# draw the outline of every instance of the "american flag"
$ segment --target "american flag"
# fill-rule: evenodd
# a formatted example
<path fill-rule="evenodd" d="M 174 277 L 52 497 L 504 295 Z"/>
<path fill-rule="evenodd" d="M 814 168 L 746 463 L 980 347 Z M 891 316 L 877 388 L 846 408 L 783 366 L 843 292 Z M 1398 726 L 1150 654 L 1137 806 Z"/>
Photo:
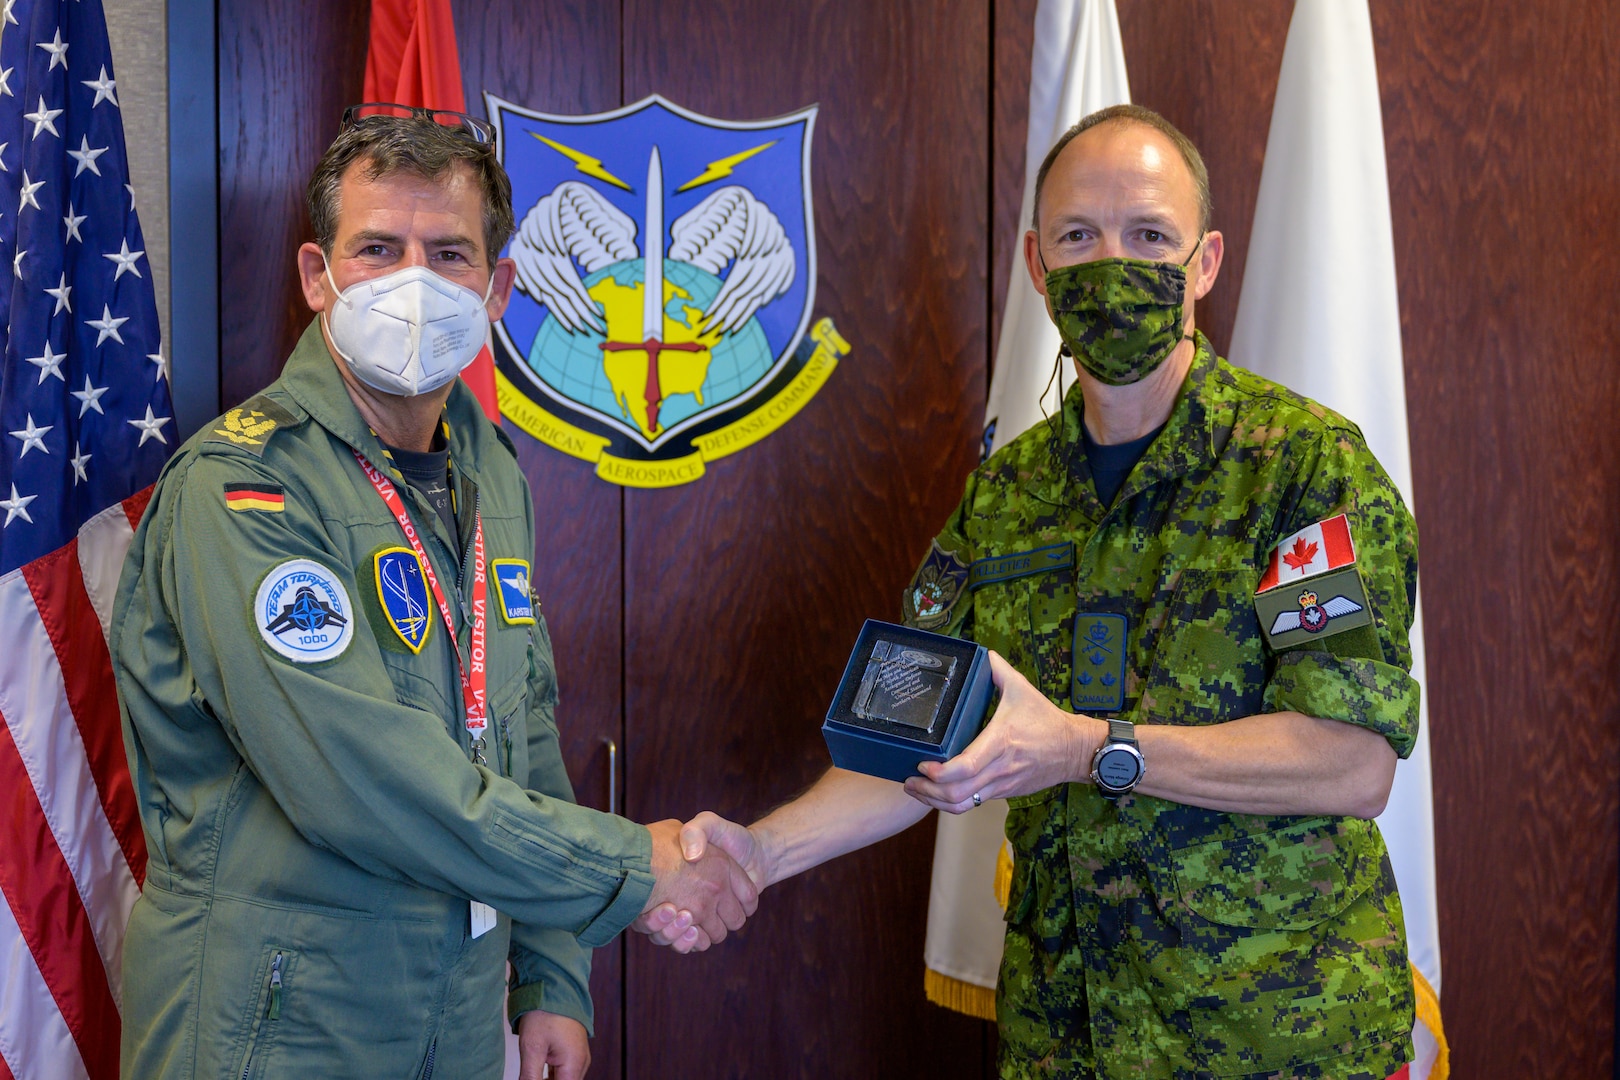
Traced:
<path fill-rule="evenodd" d="M 155 477 L 178 441 L 150 271 L 128 171 L 117 89 L 101 0 L 5 0 L 0 29 L 0 546 L 0 895 L 0 1079 L 118 1076 L 121 935 L 144 876 L 146 852 L 122 741 L 106 634 L 122 561 Z"/>

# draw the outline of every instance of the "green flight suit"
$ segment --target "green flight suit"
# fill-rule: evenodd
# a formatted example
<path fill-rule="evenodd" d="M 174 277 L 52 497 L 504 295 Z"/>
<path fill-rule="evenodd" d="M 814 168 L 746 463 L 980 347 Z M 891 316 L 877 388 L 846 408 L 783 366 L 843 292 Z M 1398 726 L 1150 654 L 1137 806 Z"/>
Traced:
<path fill-rule="evenodd" d="M 1416 574 L 1415 523 L 1353 424 L 1304 398 L 1218 359 L 1199 335 L 1194 363 L 1169 419 L 1108 508 L 1099 503 L 1081 441 L 1083 398 L 1077 386 L 1052 424 L 1039 424 L 981 465 L 904 598 L 909 620 L 993 647 L 1053 701 L 1071 711 L 1163 725 L 1203 725 L 1287 709 L 1369 727 L 1406 757 L 1416 738 L 1419 689 L 1408 673 Z M 1006 832 L 1016 856 L 998 998 L 1002 1076 L 1142 1078 L 1271 1077 L 1384 1079 L 1409 1058 L 1414 1005 L 1400 904 L 1382 839 L 1374 822 L 1340 817 L 1255 816 L 1217 812 L 1137 794 L 1109 803 L 1088 783 L 1071 783 L 1011 800 Z M 1273 548 L 1287 536 L 1344 512 L 1372 613 L 1372 624 L 1273 653 L 1255 616 L 1254 597 Z M 1107 696 L 1123 689 L 1118 711 L 1080 706 Z M 1125 651 L 1112 663 L 1122 624 Z"/>
<path fill-rule="evenodd" d="M 452 607 L 464 652 L 470 633 L 473 506 L 481 511 L 487 559 L 530 560 L 536 547 L 532 501 L 509 441 L 482 417 L 472 393 L 458 384 L 446 407 L 461 536 L 452 538 L 424 498 L 400 477 L 348 396 L 316 322 L 306 331 L 276 384 L 192 438 L 164 470 L 127 555 L 110 634 L 128 754 L 150 859 L 124 944 L 122 1075 L 140 1080 L 162 1077 L 500 1077 L 504 1059 L 502 1005 L 508 959 L 513 969 L 510 1015 L 539 1008 L 592 1024 L 588 949 L 606 943 L 639 914 L 652 889 L 649 834 L 632 822 L 575 805 L 558 746 L 554 665 L 546 624 L 489 575 L 487 623 L 488 765 L 472 763 L 456 661 L 438 608 L 423 590 L 427 630 L 389 617 L 378 556 L 410 559 L 404 533 L 352 455 L 356 450 L 395 482 Z M 501 913 L 493 930 L 471 937 L 468 903 L 475 898 Z"/>

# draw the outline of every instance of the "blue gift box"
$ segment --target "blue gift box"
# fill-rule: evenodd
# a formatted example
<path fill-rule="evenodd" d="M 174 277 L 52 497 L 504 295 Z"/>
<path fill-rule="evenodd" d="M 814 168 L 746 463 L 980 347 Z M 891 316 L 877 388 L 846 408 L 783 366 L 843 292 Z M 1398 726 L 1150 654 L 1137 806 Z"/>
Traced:
<path fill-rule="evenodd" d="M 967 641 L 876 620 L 865 621 L 822 728 L 832 760 L 838 767 L 900 782 L 917 773 L 920 762 L 945 761 L 961 753 L 983 727 L 993 691 L 987 649 Z M 924 708 L 931 708 L 932 719 L 925 727 L 915 721 L 891 722 L 876 715 L 860 715 L 857 698 L 872 687 L 868 675 L 880 661 L 873 653 L 897 655 L 892 663 L 904 665 L 908 649 L 950 667 L 942 682 L 936 677 Z M 927 666 L 901 666 L 900 671 L 918 670 L 930 676 Z M 898 715 L 905 707 L 903 703 L 889 710 Z"/>

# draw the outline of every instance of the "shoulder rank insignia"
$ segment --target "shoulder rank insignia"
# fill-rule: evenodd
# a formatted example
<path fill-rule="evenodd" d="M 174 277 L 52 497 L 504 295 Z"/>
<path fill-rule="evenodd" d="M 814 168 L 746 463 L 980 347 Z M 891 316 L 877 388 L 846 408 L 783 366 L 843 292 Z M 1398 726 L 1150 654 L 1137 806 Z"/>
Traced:
<path fill-rule="evenodd" d="M 255 511 L 278 513 L 283 512 L 285 507 L 284 489 L 281 485 L 258 483 L 231 483 L 224 485 L 224 501 L 229 510 L 238 512 Z"/>
<path fill-rule="evenodd" d="M 236 408 L 227 411 L 210 431 L 208 441 L 224 442 L 247 449 L 262 458 L 265 445 L 270 435 L 279 428 L 293 425 L 297 420 L 290 412 L 269 398 L 261 395 Z"/>
<path fill-rule="evenodd" d="M 948 624 L 955 605 L 964 593 L 969 567 L 953 552 L 944 551 L 935 540 L 928 554 L 904 592 L 902 603 L 904 621 L 920 629 L 930 630 Z"/>
<path fill-rule="evenodd" d="M 1342 514 L 1310 526 L 1282 540 L 1272 552 L 1254 599 L 1260 629 L 1274 652 L 1372 623 L 1364 586 L 1356 565 L 1356 556 L 1346 515 Z"/>
<path fill-rule="evenodd" d="M 496 559 L 491 562 L 491 571 L 498 588 L 502 617 L 508 625 L 531 625 L 535 623 L 535 603 L 532 595 L 529 564 L 525 560 L 511 559 Z"/>
<path fill-rule="evenodd" d="M 378 552 L 374 561 L 377 594 L 389 624 L 412 653 L 420 653 L 426 641 L 431 625 L 432 604 L 420 560 L 414 551 L 401 547 L 391 547 Z"/>

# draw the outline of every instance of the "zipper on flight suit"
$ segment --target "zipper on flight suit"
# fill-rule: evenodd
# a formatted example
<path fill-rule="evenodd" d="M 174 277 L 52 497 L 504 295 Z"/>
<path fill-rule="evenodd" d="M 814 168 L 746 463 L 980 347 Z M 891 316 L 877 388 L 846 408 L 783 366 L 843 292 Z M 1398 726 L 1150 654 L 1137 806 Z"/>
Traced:
<path fill-rule="evenodd" d="M 284 960 L 284 953 L 278 949 L 273 956 L 268 979 L 268 998 L 264 1016 L 256 1019 L 250 1035 L 241 1073 L 240 1080 L 248 1080 L 251 1072 L 256 1045 L 264 1024 L 278 1020 L 280 1015 L 282 992 L 282 971 Z"/>
<path fill-rule="evenodd" d="M 423 1070 L 421 1076 L 421 1080 L 431 1080 L 435 1069 L 436 1051 L 437 1041 L 435 1037 L 430 1043 L 427 1053 Z"/>

